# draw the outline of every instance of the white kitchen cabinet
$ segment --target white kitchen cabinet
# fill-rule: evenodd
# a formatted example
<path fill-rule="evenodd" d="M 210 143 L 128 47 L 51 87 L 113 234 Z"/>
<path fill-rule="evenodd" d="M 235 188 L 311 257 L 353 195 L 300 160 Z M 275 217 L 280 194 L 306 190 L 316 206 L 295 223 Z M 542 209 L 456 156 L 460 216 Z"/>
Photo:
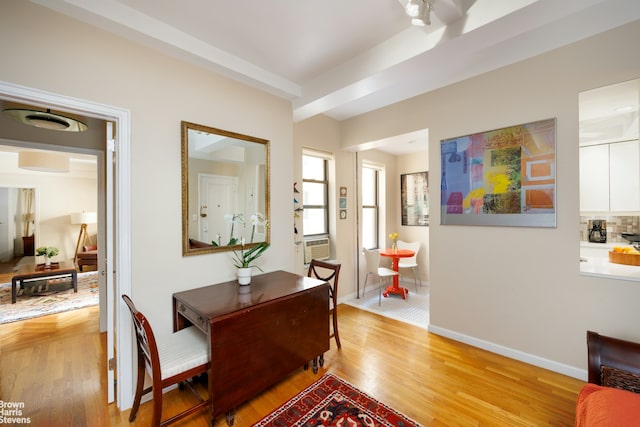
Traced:
<path fill-rule="evenodd" d="M 579 151 L 580 171 L 580 210 L 588 212 L 604 212 L 609 211 L 609 148 L 607 144 L 580 147 Z"/>
<path fill-rule="evenodd" d="M 640 144 L 638 140 L 610 144 L 609 148 L 610 164 L 610 182 L 609 186 L 610 190 L 610 210 L 616 212 L 640 211 Z"/>
<path fill-rule="evenodd" d="M 580 203 L 582 212 L 640 212 L 640 142 L 636 140 L 580 147 Z"/>

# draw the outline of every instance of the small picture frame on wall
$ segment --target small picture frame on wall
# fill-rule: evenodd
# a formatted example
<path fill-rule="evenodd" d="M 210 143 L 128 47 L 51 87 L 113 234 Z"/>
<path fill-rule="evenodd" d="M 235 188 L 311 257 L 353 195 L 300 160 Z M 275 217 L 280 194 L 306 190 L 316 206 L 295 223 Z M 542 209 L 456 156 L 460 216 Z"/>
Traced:
<path fill-rule="evenodd" d="M 339 200 L 339 208 L 342 209 L 346 209 L 347 207 L 347 198 L 345 197 L 340 197 Z"/>
<path fill-rule="evenodd" d="M 347 187 L 340 187 L 340 197 L 347 197 Z"/>
<path fill-rule="evenodd" d="M 339 213 L 340 217 L 340 219 L 345 220 L 343 219 L 347 219 L 347 213 L 346 209 L 341 209 Z"/>

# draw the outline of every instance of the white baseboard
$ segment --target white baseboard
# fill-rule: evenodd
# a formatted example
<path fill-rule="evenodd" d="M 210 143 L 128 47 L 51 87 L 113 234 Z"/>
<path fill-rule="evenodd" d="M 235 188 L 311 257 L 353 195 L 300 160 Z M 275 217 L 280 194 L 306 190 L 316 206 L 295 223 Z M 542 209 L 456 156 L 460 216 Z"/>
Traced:
<path fill-rule="evenodd" d="M 428 327 L 428 331 L 438 335 L 442 336 L 507 357 L 517 360 L 558 373 L 572 377 L 583 381 L 587 381 L 587 371 L 551 360 L 543 358 L 506 347 L 490 342 L 482 340 L 430 324 Z"/>

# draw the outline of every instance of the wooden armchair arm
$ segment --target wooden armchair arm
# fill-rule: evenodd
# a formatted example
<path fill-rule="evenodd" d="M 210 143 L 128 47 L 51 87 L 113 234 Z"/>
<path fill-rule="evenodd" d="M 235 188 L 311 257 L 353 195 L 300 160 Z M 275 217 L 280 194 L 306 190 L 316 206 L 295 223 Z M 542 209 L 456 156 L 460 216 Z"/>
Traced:
<path fill-rule="evenodd" d="M 588 365 L 588 382 L 599 385 L 615 387 L 640 393 L 640 343 L 631 342 L 601 335 L 592 331 L 587 331 Z"/>

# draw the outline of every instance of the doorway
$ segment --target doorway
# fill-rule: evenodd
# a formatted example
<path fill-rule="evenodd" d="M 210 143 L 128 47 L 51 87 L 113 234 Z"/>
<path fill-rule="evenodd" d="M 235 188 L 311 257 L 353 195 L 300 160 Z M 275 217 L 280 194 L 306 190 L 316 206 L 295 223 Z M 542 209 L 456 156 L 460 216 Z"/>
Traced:
<path fill-rule="evenodd" d="M 115 303 L 115 295 L 131 292 L 130 237 L 130 167 L 129 158 L 130 112 L 123 109 L 21 86 L 0 81 L 0 101 L 31 105 L 43 108 L 49 108 L 106 122 L 106 149 L 103 156 L 99 154 L 100 176 L 105 177 L 104 194 L 99 197 L 99 211 L 104 212 L 103 236 L 98 237 L 103 242 L 104 260 L 100 273 L 106 280 L 106 295 L 105 302 L 108 359 L 113 359 L 116 346 L 120 355 L 133 355 L 131 331 L 127 319 L 126 307 Z M 116 401 L 117 406 L 125 409 L 131 406 L 133 398 L 133 384 L 125 381 L 114 382 L 114 364 L 120 378 L 133 378 L 132 357 L 119 357 L 108 372 L 108 402 Z M 114 330 L 118 331 L 116 344 L 114 340 Z M 114 156 L 117 148 L 118 156 Z"/>

